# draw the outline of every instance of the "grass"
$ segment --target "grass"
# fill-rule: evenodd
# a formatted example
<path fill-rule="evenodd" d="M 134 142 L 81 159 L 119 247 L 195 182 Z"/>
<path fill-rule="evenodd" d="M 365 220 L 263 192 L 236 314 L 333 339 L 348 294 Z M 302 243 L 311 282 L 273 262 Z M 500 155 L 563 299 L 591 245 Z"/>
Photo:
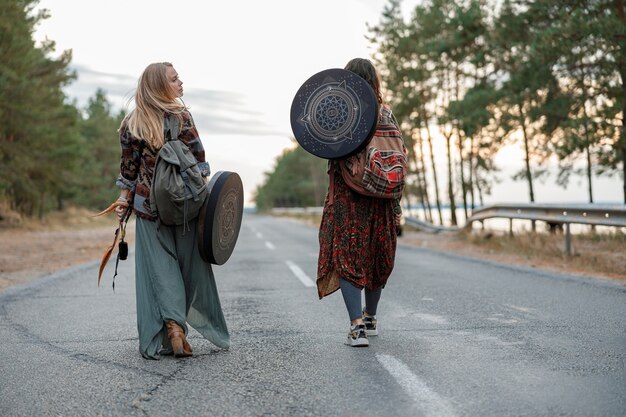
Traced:
<path fill-rule="evenodd" d="M 93 217 L 97 212 L 82 208 L 70 207 L 62 211 L 48 213 L 43 219 L 35 218 L 23 217 L 7 209 L 0 207 L 0 229 L 18 229 L 31 231 L 50 230 L 84 229 L 111 226 L 115 226 L 118 218 L 112 213 L 99 217 Z"/>
<path fill-rule="evenodd" d="M 567 255 L 565 251 L 565 236 L 561 233 L 555 234 L 526 232 L 518 233 L 511 237 L 507 235 L 499 235 L 489 232 L 458 233 L 458 238 L 487 254 L 499 253 L 523 260 L 533 266 L 550 267 L 571 272 L 592 275 L 601 275 L 618 279 L 626 280 L 626 233 L 618 229 L 605 233 L 584 233 L 572 235 L 572 255 Z"/>

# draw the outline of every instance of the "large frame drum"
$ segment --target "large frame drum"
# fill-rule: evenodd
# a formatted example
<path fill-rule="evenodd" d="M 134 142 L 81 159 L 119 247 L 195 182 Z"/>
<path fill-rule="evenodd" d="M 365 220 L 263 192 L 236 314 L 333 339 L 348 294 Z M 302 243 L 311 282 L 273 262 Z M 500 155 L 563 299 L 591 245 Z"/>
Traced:
<path fill-rule="evenodd" d="M 243 211 L 243 185 L 240 177 L 236 172 L 219 171 L 212 176 L 208 186 L 209 194 L 200 212 L 197 225 L 198 247 L 202 258 L 207 262 L 217 265 L 222 265 L 228 260 L 234 250 L 240 229 Z"/>
<path fill-rule="evenodd" d="M 290 119 L 292 130 L 297 141 L 309 153 L 324 159 L 341 159 L 357 152 L 363 148 L 374 135 L 377 123 L 379 106 L 374 91 L 364 79 L 351 71 L 340 69 L 328 69 L 313 75 L 299 89 L 292 103 Z"/>

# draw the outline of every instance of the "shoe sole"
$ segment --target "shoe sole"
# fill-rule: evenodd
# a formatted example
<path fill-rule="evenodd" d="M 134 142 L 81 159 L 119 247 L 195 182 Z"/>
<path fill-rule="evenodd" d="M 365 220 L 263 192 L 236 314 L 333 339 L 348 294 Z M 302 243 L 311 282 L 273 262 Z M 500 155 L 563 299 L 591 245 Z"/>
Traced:
<path fill-rule="evenodd" d="M 378 334 L 378 330 L 376 329 L 368 329 L 367 332 L 367 336 L 377 336 Z"/>
<path fill-rule="evenodd" d="M 369 341 L 365 338 L 358 338 L 355 340 L 349 337 L 345 343 L 350 346 L 355 347 L 368 347 L 369 345 Z"/>

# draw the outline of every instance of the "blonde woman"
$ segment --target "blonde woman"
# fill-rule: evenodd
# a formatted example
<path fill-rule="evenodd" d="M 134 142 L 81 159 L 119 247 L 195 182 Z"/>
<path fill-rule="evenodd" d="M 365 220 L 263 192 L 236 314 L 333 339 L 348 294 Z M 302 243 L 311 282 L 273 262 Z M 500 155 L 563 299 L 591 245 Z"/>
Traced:
<path fill-rule="evenodd" d="M 187 339 L 188 330 L 187 323 L 207 339 L 219 347 L 228 348 L 230 343 L 228 331 L 221 307 L 211 265 L 203 261 L 197 248 L 195 218 L 184 231 L 182 226 L 167 226 L 156 223 L 156 214 L 151 210 L 149 199 L 156 157 L 165 140 L 164 125 L 169 114 L 179 118 L 181 128 L 178 139 L 186 144 L 195 156 L 205 176 L 209 176 L 209 166 L 205 159 L 204 149 L 191 115 L 182 101 L 183 83 L 172 64 L 164 62 L 149 64 L 140 77 L 134 98 L 135 106 L 123 121 L 119 129 L 121 148 L 121 161 L 120 174 L 116 183 L 121 190 L 118 201 L 124 203 L 116 209 L 118 216 L 122 216 L 126 207 L 131 204 L 136 214 L 135 266 L 137 321 L 140 354 L 147 359 L 159 359 L 161 355 L 173 355 L 177 357 L 192 356 L 192 349 Z M 163 248 L 175 248 L 175 255 Z"/>

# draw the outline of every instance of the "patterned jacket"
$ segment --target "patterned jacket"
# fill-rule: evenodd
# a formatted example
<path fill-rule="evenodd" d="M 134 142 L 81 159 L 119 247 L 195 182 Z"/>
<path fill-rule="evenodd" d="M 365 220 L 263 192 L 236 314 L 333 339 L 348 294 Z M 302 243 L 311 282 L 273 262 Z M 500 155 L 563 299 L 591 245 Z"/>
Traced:
<path fill-rule="evenodd" d="M 150 191 L 158 150 L 154 150 L 143 140 L 132 135 L 128 127 L 124 121 L 120 129 L 121 158 L 120 169 L 120 174 L 116 182 L 117 186 L 123 189 L 128 189 L 133 195 L 133 208 L 138 216 L 152 221 L 156 220 L 156 214 L 150 209 Z M 186 111 L 182 113 L 183 119 L 182 128 L 178 138 L 187 145 L 198 161 L 203 176 L 208 176 L 210 172 L 209 165 L 206 161 L 204 149 L 192 117 L 190 113 Z"/>

